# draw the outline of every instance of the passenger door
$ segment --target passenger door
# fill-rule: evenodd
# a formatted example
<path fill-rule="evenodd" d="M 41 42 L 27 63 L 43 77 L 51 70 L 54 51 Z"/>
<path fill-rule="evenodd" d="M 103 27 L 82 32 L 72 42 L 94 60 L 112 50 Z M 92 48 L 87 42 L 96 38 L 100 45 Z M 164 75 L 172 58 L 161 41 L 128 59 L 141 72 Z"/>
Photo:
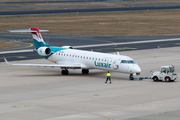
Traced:
<path fill-rule="evenodd" d="M 121 60 L 114 59 L 113 62 L 113 68 L 114 70 L 118 70 L 119 69 L 120 61 Z"/>

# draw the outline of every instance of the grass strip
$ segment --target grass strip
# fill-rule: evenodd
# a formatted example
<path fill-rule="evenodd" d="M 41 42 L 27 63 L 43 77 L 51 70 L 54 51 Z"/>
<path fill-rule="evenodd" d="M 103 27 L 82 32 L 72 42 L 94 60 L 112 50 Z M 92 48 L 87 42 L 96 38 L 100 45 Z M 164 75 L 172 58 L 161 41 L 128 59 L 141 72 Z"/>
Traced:
<path fill-rule="evenodd" d="M 168 10 L 166 11 L 149 11 L 129 12 L 99 13 L 75 14 L 53 15 L 30 16 L 23 16 L 5 17 L 1 17 L 0 21 L 0 25 L 1 27 L 0 32 L 5 32 L 6 30 L 21 29 L 26 29 L 32 27 L 37 27 L 40 29 L 47 29 L 51 31 L 47 34 L 60 34 L 83 35 L 94 35 L 117 36 L 139 36 L 172 35 L 179 35 L 180 33 L 180 10 Z"/>

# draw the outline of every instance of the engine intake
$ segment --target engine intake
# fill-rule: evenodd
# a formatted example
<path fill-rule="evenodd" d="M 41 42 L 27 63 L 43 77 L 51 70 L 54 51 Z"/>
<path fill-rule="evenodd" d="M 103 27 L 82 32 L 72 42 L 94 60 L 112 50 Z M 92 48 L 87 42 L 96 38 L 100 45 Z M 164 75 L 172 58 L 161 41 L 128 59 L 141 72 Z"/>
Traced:
<path fill-rule="evenodd" d="M 37 53 L 42 56 L 47 56 L 51 54 L 51 49 L 47 47 L 41 47 L 37 49 Z"/>

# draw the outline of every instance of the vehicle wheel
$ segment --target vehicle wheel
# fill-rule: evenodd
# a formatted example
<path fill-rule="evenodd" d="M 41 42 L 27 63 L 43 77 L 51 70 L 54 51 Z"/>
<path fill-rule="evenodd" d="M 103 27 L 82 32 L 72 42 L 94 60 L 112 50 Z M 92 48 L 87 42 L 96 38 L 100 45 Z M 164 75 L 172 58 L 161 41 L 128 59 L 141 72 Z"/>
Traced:
<path fill-rule="evenodd" d="M 158 77 L 156 76 L 154 76 L 153 79 L 155 82 L 159 81 Z"/>
<path fill-rule="evenodd" d="M 168 82 L 172 81 L 171 80 L 170 77 L 165 77 L 165 81 Z"/>

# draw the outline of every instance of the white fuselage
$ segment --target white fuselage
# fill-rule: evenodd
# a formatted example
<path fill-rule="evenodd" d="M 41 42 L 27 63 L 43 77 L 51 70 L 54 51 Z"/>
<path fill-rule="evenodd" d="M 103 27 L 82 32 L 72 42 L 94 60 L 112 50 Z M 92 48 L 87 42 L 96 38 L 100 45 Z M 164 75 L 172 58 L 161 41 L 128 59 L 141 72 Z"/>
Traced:
<path fill-rule="evenodd" d="M 62 64 L 80 64 L 82 69 L 100 69 L 110 71 L 114 71 L 131 74 L 134 73 L 140 73 L 141 71 L 141 70 L 137 63 L 134 62 L 133 59 L 127 56 L 120 55 L 116 55 L 105 53 L 95 52 L 91 51 L 87 51 L 72 49 L 64 49 L 66 50 L 61 50 L 55 53 L 48 58 L 48 60 L 58 64 L 64 63 Z"/>

